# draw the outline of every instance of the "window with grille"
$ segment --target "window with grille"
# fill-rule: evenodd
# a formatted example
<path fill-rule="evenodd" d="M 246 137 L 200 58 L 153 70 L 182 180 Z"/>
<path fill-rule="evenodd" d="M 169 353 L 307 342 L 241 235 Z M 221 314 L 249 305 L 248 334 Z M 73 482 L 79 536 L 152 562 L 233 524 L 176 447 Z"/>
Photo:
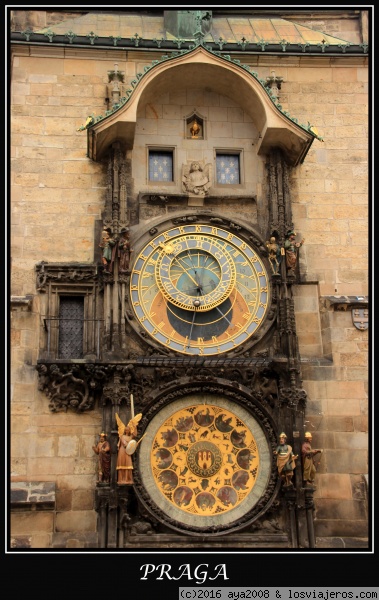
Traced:
<path fill-rule="evenodd" d="M 173 173 L 173 151 L 167 151 L 149 150 L 149 181 L 154 182 L 174 182 Z"/>
<path fill-rule="evenodd" d="M 83 334 L 84 312 L 84 297 L 80 296 L 60 296 L 59 309 L 59 331 L 58 354 L 59 358 L 65 359 L 76 358 L 81 358 L 83 355 Z"/>
<path fill-rule="evenodd" d="M 216 155 L 216 180 L 218 184 L 224 184 L 235 185 L 241 183 L 240 162 L 240 154 L 235 153 L 217 152 Z"/>

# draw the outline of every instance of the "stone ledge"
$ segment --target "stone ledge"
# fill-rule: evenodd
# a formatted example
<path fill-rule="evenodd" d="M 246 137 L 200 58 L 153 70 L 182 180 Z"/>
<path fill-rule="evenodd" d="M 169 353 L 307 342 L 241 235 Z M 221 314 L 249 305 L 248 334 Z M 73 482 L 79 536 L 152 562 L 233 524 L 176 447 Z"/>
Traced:
<path fill-rule="evenodd" d="M 10 301 L 11 306 L 11 310 L 14 310 L 18 308 L 26 308 L 27 310 L 31 310 L 32 308 L 33 295 L 19 296 L 12 295 Z"/>
<path fill-rule="evenodd" d="M 359 307 L 363 308 L 368 307 L 369 300 L 369 296 L 349 296 L 342 295 L 338 296 L 320 296 L 320 304 L 323 308 L 327 309 L 332 309 L 340 311 L 342 310 L 346 311 L 350 308 L 356 307 L 355 308 Z"/>
<path fill-rule="evenodd" d="M 211 201 L 220 200 L 220 197 L 223 202 L 236 201 L 242 202 L 246 200 L 253 202 L 257 202 L 257 197 L 251 194 L 241 194 L 237 188 L 234 194 L 227 193 L 221 194 L 210 194 L 202 196 L 185 193 L 169 193 L 157 191 L 139 192 L 139 199 L 141 204 L 145 204 L 166 205 L 170 202 L 182 202 L 183 204 L 189 200 L 189 198 L 194 198 L 198 199 L 200 198 Z"/>
<path fill-rule="evenodd" d="M 56 501 L 55 486 L 55 482 L 11 482 L 10 499 L 10 504 L 11 510 L 51 510 L 55 509 Z"/>
<path fill-rule="evenodd" d="M 289 541 L 287 535 L 282 532 L 277 534 L 244 534 L 223 536 L 211 538 L 207 536 L 183 536 L 172 534 L 149 534 L 131 535 L 127 537 L 124 548 L 222 548 L 227 549 L 239 548 L 243 549 L 260 548 L 289 548 Z"/>

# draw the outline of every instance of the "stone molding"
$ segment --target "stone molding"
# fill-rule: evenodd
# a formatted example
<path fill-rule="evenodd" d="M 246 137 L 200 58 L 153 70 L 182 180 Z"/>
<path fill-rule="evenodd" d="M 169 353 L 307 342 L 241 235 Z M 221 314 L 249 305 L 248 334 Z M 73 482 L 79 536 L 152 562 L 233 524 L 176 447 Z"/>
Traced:
<path fill-rule="evenodd" d="M 10 504 L 11 510 L 17 509 L 32 510 L 54 510 L 56 505 L 56 486 L 55 482 L 39 481 L 31 481 L 27 482 L 12 482 L 10 492 Z"/>
<path fill-rule="evenodd" d="M 321 309 L 327 310 L 342 311 L 346 311 L 353 308 L 364 308 L 368 307 L 369 300 L 369 296 L 347 296 L 343 295 L 339 296 L 320 296 L 320 305 Z"/>
<path fill-rule="evenodd" d="M 31 311 L 32 307 L 33 297 L 32 295 L 18 296 L 12 295 L 10 301 L 11 306 L 11 310 L 21 309 L 21 310 L 25 308 L 30 311 Z"/>

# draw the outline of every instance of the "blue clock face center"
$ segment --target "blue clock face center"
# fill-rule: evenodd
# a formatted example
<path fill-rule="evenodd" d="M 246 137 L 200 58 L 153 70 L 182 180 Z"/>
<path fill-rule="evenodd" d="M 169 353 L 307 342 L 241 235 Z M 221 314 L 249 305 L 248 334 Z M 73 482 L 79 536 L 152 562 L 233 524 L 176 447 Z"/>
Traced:
<path fill-rule="evenodd" d="M 156 268 L 156 276 L 158 285 L 163 295 L 167 300 L 181 309 L 187 310 L 210 311 L 228 298 L 235 284 L 236 271 L 234 263 L 231 257 L 217 241 L 198 236 L 183 236 L 173 243 L 163 247 L 158 258 Z"/>
<path fill-rule="evenodd" d="M 213 256 L 205 252 L 201 253 L 194 251 L 190 251 L 187 253 L 182 253 L 177 256 L 177 260 L 171 265 L 170 276 L 176 288 L 181 291 L 190 296 L 199 297 L 206 296 L 215 290 L 219 284 L 222 276 L 220 266 Z"/>

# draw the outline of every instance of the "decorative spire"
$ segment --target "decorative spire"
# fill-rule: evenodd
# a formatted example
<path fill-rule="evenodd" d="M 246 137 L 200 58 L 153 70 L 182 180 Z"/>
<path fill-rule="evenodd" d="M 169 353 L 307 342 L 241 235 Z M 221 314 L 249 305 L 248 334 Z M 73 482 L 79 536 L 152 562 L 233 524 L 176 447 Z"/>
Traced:
<path fill-rule="evenodd" d="M 203 18 L 203 12 L 205 11 L 197 10 L 196 13 L 195 17 L 196 23 L 196 29 L 194 33 L 194 37 L 196 42 L 196 45 L 203 45 L 204 38 L 204 34 L 202 31 L 201 23 Z"/>

